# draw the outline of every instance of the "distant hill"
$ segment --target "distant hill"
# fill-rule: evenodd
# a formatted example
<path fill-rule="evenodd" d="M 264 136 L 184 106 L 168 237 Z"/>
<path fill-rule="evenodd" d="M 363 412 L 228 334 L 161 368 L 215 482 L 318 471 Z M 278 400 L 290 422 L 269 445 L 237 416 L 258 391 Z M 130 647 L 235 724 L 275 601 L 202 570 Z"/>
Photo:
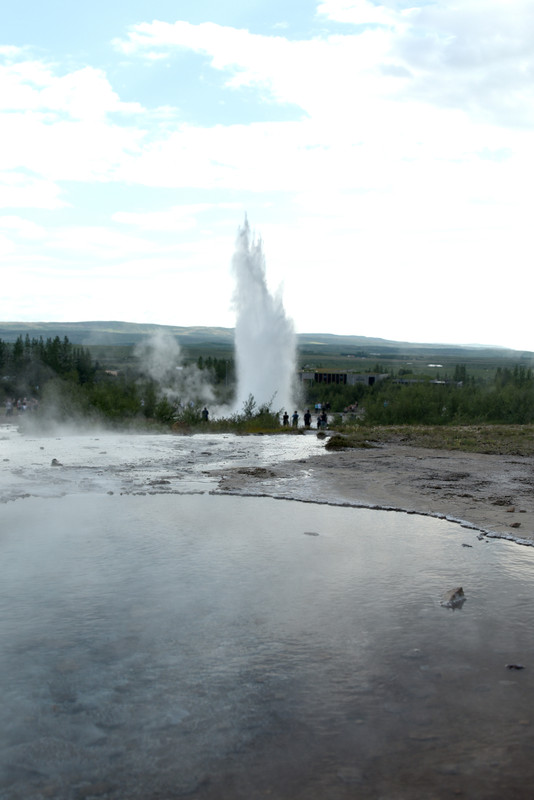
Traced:
<path fill-rule="evenodd" d="M 9 342 L 15 341 L 20 335 L 46 339 L 58 336 L 62 338 L 66 336 L 72 343 L 85 346 L 98 345 L 133 345 L 144 339 L 159 332 L 176 337 L 182 345 L 214 344 L 218 343 L 231 346 L 233 342 L 233 329 L 213 327 L 185 327 L 132 323 L 117 321 L 79 322 L 0 322 L 0 339 Z"/>
<path fill-rule="evenodd" d="M 234 329 L 230 328 L 193 326 L 185 327 L 111 321 L 63 322 L 0 322 L 0 340 L 13 343 L 20 335 L 24 338 L 27 334 L 32 338 L 67 337 L 72 343 L 89 347 L 98 345 L 127 346 L 133 345 L 158 332 L 173 336 L 183 348 L 229 349 L 233 346 Z M 469 355 L 480 357 L 503 358 L 534 356 L 531 352 L 516 351 L 500 347 L 472 345 L 456 345 L 433 343 L 410 343 L 356 335 L 339 335 L 324 333 L 304 333 L 298 335 L 298 344 L 301 355 L 335 351 L 344 355 L 389 356 L 402 354 L 418 356 L 456 356 L 460 358 Z"/>

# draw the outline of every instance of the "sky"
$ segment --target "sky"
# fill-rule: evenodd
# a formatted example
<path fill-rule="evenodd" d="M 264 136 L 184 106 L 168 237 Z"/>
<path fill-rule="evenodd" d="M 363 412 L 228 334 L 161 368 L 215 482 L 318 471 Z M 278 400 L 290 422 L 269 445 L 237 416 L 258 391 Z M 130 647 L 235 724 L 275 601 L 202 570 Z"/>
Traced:
<path fill-rule="evenodd" d="M 3 1 L 0 43 L 0 319 L 6 321 L 70 321 L 113 320 L 183 326 L 235 326 L 231 262 L 238 231 L 246 216 L 255 236 L 262 239 L 270 290 L 283 293 L 284 306 L 299 333 L 353 334 L 411 342 L 489 344 L 534 351 L 532 256 L 534 83 L 534 3 L 530 0 L 331 0 L 136 0 L 79 4 L 64 0 Z"/>

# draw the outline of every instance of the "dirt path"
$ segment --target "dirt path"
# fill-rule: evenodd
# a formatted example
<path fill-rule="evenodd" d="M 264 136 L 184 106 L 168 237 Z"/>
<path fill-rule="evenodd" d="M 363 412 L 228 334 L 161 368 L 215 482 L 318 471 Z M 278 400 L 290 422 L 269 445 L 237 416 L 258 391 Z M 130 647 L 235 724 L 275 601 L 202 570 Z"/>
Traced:
<path fill-rule="evenodd" d="M 396 509 L 460 520 L 484 532 L 534 544 L 534 457 L 504 456 L 425 449 L 396 444 L 386 444 L 370 449 L 357 449 L 328 453 L 302 461 L 279 465 L 267 470 L 228 470 L 221 478 L 219 489 L 229 492 L 286 496 L 299 499 Z"/>

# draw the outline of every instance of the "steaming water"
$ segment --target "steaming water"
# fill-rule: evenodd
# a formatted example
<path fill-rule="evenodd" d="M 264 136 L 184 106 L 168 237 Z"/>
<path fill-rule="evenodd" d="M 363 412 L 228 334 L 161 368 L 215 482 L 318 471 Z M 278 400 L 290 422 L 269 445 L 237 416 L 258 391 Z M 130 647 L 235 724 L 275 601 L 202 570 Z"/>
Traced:
<path fill-rule="evenodd" d="M 50 497 L 74 492 L 165 493 L 205 492 L 216 488 L 220 470 L 251 466 L 263 466 L 286 460 L 303 459 L 307 456 L 324 452 L 324 447 L 315 436 L 238 436 L 230 434 L 214 435 L 207 434 L 188 437 L 165 435 L 138 435 L 99 433 L 63 436 L 20 436 L 15 426 L 0 426 L 0 502 L 31 496 Z M 51 466 L 54 459 L 62 466 Z"/>
<path fill-rule="evenodd" d="M 531 635 L 534 551 L 500 540 L 478 541 L 475 534 L 447 521 L 398 514 L 269 499 L 186 494 L 213 489 L 213 464 L 267 463 L 276 456 L 267 437 L 158 437 L 105 435 L 31 440 L 3 428 L 1 496 L 19 499 L 0 505 L 0 673 L 3 687 L 0 717 L 0 796 L 2 800 L 158 798 L 283 798 L 288 800 L 336 798 L 530 798 L 533 777 L 534 642 Z M 461 584 L 468 598 L 461 611 L 440 607 L 441 592 Z M 283 456 L 302 458 L 316 445 L 316 438 L 302 436 L 284 444 Z M 508 663 L 523 663 L 525 670 L 506 670 Z M 50 467 L 51 456 L 62 460 L 63 467 Z"/>
<path fill-rule="evenodd" d="M 233 266 L 236 278 L 235 304 L 237 312 L 235 328 L 235 346 L 237 373 L 237 407 L 240 411 L 251 394 L 259 406 L 273 402 L 272 410 L 285 409 L 290 412 L 293 405 L 296 356 L 296 341 L 293 323 L 286 315 L 280 294 L 272 295 L 267 288 L 265 262 L 261 240 L 250 242 L 250 230 L 247 220 L 240 230 L 233 259 Z"/>

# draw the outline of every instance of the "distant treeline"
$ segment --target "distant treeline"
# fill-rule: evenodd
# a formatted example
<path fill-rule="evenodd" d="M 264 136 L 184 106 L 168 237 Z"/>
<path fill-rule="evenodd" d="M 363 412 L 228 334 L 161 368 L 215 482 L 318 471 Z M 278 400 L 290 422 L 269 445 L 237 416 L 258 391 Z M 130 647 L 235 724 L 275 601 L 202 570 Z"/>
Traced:
<path fill-rule="evenodd" d="M 36 392 L 49 378 L 59 376 L 81 384 L 89 382 L 94 378 L 98 365 L 94 362 L 88 349 L 72 345 L 66 336 L 62 340 L 58 337 L 44 339 L 30 338 L 27 334 L 26 337 L 19 336 L 13 344 L 0 340 L 0 369 L 5 391 L 12 387 L 14 391 L 22 387 L 27 392 Z"/>
<path fill-rule="evenodd" d="M 392 376 L 373 385 L 339 386 L 313 384 L 306 389 L 306 401 L 310 404 L 317 402 L 329 402 L 333 411 L 340 412 L 357 402 L 362 421 L 374 425 L 417 424 L 441 424 L 506 423 L 525 424 L 534 422 L 534 378 L 532 370 L 522 365 L 511 367 L 499 367 L 492 379 L 486 381 L 470 377 L 464 365 L 457 365 L 453 379 L 446 381 L 418 380 L 408 381 L 403 378 Z"/>
<path fill-rule="evenodd" d="M 72 344 L 67 337 L 31 338 L 27 335 L 12 342 L 0 341 L 0 400 L 5 401 L 25 397 L 40 400 L 41 409 L 54 409 L 58 419 L 74 415 L 120 422 L 137 418 L 155 420 L 166 425 L 188 415 L 194 420 L 199 418 L 207 387 L 215 405 L 231 401 L 235 382 L 234 360 L 200 356 L 189 361 L 177 372 L 175 386 L 159 385 L 140 363 L 131 361 L 119 371 L 103 369 L 86 348 Z M 413 376 L 405 368 L 370 386 L 363 384 L 345 385 L 310 383 L 303 387 L 302 405 L 312 408 L 317 403 L 328 403 L 334 414 L 357 404 L 357 420 L 374 425 L 417 424 L 534 423 L 534 378 L 532 369 L 523 365 L 499 366 L 490 378 L 473 377 L 464 364 L 457 364 L 449 378 L 438 380 L 430 376 Z M 378 362 L 372 372 L 386 372 Z"/>
<path fill-rule="evenodd" d="M 39 400 L 39 412 L 60 420 L 71 417 L 82 417 L 117 422 L 129 422 L 136 418 L 153 420 L 165 424 L 173 423 L 186 406 L 188 415 L 195 419 L 200 418 L 203 390 L 207 385 L 215 391 L 219 388 L 220 401 L 224 402 L 231 392 L 234 378 L 234 364 L 233 359 L 199 358 L 197 362 L 186 365 L 187 378 L 192 386 L 184 386 L 183 372 L 176 373 L 176 377 L 181 379 L 181 384 L 160 386 L 141 362 L 128 365 L 119 371 L 103 369 L 88 349 L 71 343 L 67 337 L 33 338 L 27 335 L 12 342 L 0 341 L 0 400 L 5 403 L 25 398 Z"/>

